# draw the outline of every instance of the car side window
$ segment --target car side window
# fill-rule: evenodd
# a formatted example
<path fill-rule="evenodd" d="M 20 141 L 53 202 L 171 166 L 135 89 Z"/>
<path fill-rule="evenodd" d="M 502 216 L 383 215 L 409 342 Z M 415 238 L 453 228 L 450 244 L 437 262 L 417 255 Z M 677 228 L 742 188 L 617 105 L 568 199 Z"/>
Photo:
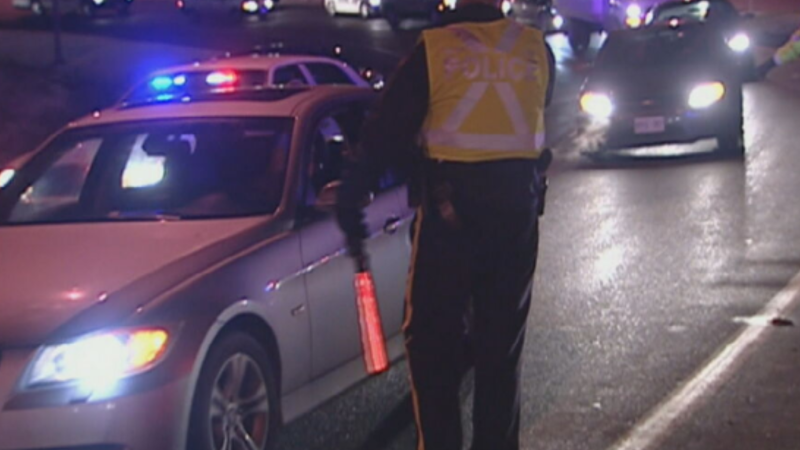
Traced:
<path fill-rule="evenodd" d="M 324 187 L 330 183 L 341 179 L 344 162 L 346 142 L 342 128 L 333 116 L 328 116 L 321 120 L 314 131 L 311 143 L 310 156 L 306 172 L 307 178 L 304 191 L 305 203 L 309 207 L 313 206 Z"/>
<path fill-rule="evenodd" d="M 353 81 L 341 68 L 329 63 L 307 63 L 306 66 L 309 71 L 318 85 L 334 84 L 343 85 L 355 85 Z"/>
<path fill-rule="evenodd" d="M 276 69 L 273 78 L 272 84 L 278 86 L 286 86 L 290 87 L 301 86 L 308 86 L 308 81 L 305 75 L 298 65 L 288 65 Z"/>

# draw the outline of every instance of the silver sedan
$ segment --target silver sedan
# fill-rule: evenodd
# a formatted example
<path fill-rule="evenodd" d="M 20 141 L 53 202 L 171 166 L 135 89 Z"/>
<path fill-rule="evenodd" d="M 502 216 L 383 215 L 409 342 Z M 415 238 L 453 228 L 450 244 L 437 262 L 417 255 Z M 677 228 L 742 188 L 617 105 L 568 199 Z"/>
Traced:
<path fill-rule="evenodd" d="M 358 130 L 375 94 L 367 88 L 321 87 L 312 89 L 258 90 L 213 89 L 175 98 L 160 95 L 130 99 L 124 105 L 86 117 L 58 133 L 39 150 L 3 170 L 0 197 L 0 275 L 0 449 L 67 448 L 162 450 L 268 449 L 278 428 L 365 378 L 353 285 L 354 264 L 344 253 L 344 240 L 330 211 L 346 154 L 358 140 Z M 410 250 L 407 227 L 411 217 L 400 180 L 386 176 L 365 212 L 371 236 L 368 243 L 391 360 L 401 357 L 404 284 Z M 221 77 L 209 72 L 203 79 L 214 81 Z"/>

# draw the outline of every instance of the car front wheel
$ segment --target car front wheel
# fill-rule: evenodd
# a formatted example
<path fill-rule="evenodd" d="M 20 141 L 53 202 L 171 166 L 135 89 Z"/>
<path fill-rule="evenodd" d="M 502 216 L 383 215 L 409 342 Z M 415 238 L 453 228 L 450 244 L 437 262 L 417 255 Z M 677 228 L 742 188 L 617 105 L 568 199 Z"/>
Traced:
<path fill-rule="evenodd" d="M 360 4 L 359 9 L 359 14 L 362 19 L 370 19 L 373 15 L 372 9 L 368 2 L 365 1 Z"/>
<path fill-rule="evenodd" d="M 337 8 L 334 0 L 329 0 L 325 2 L 325 8 L 329 16 L 334 17 L 338 14 Z"/>
<path fill-rule="evenodd" d="M 47 13 L 46 12 L 40 0 L 35 0 L 30 3 L 30 9 L 32 13 L 36 16 L 43 16 Z"/>
<path fill-rule="evenodd" d="M 398 13 L 392 10 L 387 10 L 389 11 L 385 11 L 384 16 L 385 19 L 388 23 L 392 30 L 399 30 L 401 26 L 402 22 L 402 18 L 398 14 Z"/>
<path fill-rule="evenodd" d="M 280 419 L 276 379 L 267 351 L 250 335 L 242 333 L 233 333 L 226 336 L 212 346 L 202 368 L 195 392 L 187 450 L 265 450 L 271 448 L 280 423 Z"/>

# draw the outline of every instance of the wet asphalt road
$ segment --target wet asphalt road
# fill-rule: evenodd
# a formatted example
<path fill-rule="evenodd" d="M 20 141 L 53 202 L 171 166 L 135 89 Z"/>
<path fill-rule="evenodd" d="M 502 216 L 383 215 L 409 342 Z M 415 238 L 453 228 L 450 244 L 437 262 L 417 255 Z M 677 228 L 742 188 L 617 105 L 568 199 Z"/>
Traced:
<path fill-rule="evenodd" d="M 609 450 L 643 418 L 732 339 L 800 270 L 800 210 L 798 206 L 800 153 L 794 132 L 800 112 L 800 97 L 768 83 L 751 84 L 746 87 L 747 156 L 744 162 L 707 153 L 715 143 L 654 148 L 647 157 L 621 158 L 598 163 L 583 159 L 567 139 L 575 112 L 575 97 L 590 63 L 573 57 L 559 36 L 550 39 L 559 57 L 559 87 L 548 120 L 557 155 L 545 217 L 525 357 L 522 433 L 524 450 Z M 671 449 L 796 449 L 798 408 L 788 408 L 788 399 L 797 399 L 796 370 L 800 364 L 785 363 L 785 355 L 797 356 L 797 332 L 791 328 L 771 334 L 769 346 L 751 351 L 752 364 L 741 363 L 729 382 L 668 427 L 666 436 L 650 448 Z M 394 35 L 381 20 L 330 19 L 317 10 L 289 8 L 260 23 L 192 23 L 159 4 L 141 4 L 143 10 L 124 20 L 100 19 L 90 26 L 66 23 L 67 30 L 230 50 L 277 41 L 327 47 L 338 42 L 369 63 L 389 67 L 416 39 L 414 29 Z M 401 362 L 390 373 L 365 383 L 287 427 L 279 442 L 279 450 L 411 450 L 415 444 L 406 368 Z M 30 28 L 38 25 L 25 21 L 3 25 Z M 464 405 L 470 404 L 470 385 L 464 384 Z M 789 312 L 789 318 L 800 319 L 796 309 Z M 769 396 L 781 397 L 786 404 L 771 400 Z M 771 367 L 782 368 L 777 378 Z M 469 413 L 463 419 L 469 432 Z"/>

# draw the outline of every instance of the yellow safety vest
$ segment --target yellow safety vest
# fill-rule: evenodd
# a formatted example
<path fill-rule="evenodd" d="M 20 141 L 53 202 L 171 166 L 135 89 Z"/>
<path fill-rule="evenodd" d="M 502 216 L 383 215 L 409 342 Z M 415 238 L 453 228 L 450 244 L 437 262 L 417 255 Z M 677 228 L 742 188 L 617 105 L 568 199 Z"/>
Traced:
<path fill-rule="evenodd" d="M 544 109 L 549 76 L 548 60 L 542 32 L 510 20 L 503 19 L 484 23 L 465 23 L 424 31 L 423 38 L 427 54 L 430 85 L 430 104 L 423 135 L 429 157 L 433 159 L 460 162 L 477 162 L 516 158 L 537 159 L 545 145 Z"/>
<path fill-rule="evenodd" d="M 800 30 L 797 30 L 786 44 L 776 51 L 774 60 L 777 65 L 783 65 L 795 60 L 800 59 Z"/>

